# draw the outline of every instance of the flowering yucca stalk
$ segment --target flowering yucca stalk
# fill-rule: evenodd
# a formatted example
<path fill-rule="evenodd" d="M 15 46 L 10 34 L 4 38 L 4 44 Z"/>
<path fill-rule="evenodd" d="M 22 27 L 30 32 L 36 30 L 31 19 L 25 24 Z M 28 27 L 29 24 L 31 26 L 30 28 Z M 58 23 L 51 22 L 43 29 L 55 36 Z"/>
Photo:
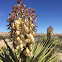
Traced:
<path fill-rule="evenodd" d="M 26 5 L 23 5 L 25 4 L 20 2 L 23 0 L 17 0 L 18 4 L 13 6 L 13 10 L 11 11 L 9 15 L 11 16 L 7 18 L 9 19 L 7 20 L 9 23 L 10 24 L 6 26 L 9 26 L 8 29 L 11 29 L 11 37 L 13 41 L 13 43 L 14 49 L 18 49 L 16 50 L 20 53 L 20 57 L 21 57 L 21 53 L 24 57 L 33 57 L 33 45 L 35 42 L 34 38 L 35 32 L 36 31 L 37 31 L 35 27 L 38 27 L 36 25 L 37 17 L 36 19 L 37 15 L 36 13 L 36 15 L 34 14 L 35 10 L 30 8 L 26 8 Z"/>
<path fill-rule="evenodd" d="M 50 41 L 50 40 L 53 35 L 53 27 L 51 27 L 51 24 L 49 28 L 48 26 L 47 33 L 47 40 Z"/>

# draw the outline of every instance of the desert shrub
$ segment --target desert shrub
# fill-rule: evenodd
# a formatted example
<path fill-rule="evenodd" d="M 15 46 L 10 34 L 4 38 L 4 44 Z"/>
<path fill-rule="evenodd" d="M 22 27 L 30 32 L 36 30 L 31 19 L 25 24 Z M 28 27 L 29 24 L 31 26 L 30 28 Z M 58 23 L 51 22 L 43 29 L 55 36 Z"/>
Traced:
<path fill-rule="evenodd" d="M 3 36 L 0 36 L 0 40 L 4 39 L 3 38 Z"/>

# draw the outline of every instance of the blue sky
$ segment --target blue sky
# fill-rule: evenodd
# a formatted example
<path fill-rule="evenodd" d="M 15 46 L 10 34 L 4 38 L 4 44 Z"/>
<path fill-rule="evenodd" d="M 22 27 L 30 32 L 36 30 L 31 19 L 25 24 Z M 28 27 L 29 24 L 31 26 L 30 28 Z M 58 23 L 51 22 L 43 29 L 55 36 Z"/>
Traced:
<path fill-rule="evenodd" d="M 37 19 L 38 17 L 37 26 L 38 26 L 37 29 L 37 33 L 47 33 L 47 28 L 51 25 L 53 27 L 54 31 L 54 33 L 62 33 L 62 0 L 23 0 L 21 1 L 25 3 L 26 6 L 27 4 L 27 8 L 30 7 L 30 8 L 34 8 L 36 12 L 34 12 L 38 14 Z M 5 26 L 9 23 L 5 20 L 7 20 L 9 15 L 8 15 L 11 10 L 12 10 L 12 6 L 17 4 L 16 0 L 1 0 L 0 3 L 0 32 L 9 32 L 9 30 L 7 30 L 7 26 Z"/>

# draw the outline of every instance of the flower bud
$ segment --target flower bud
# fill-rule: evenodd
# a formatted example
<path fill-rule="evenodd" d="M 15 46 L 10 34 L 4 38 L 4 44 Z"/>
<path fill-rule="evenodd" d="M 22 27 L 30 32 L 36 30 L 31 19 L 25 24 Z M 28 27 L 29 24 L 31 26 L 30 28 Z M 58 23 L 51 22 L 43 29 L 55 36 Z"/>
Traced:
<path fill-rule="evenodd" d="M 25 41 L 26 43 L 30 42 L 30 39 L 26 39 Z"/>
<path fill-rule="evenodd" d="M 22 43 L 19 47 L 22 51 L 23 49 L 23 45 Z"/>
<path fill-rule="evenodd" d="M 14 22 L 15 26 L 17 22 L 17 21 L 16 19 Z"/>
<path fill-rule="evenodd" d="M 35 26 L 32 22 L 31 27 L 33 28 Z"/>
<path fill-rule="evenodd" d="M 24 39 L 24 35 L 20 35 L 20 38 L 23 39 Z"/>
<path fill-rule="evenodd" d="M 31 16 L 30 19 L 31 22 L 33 20 Z"/>
<path fill-rule="evenodd" d="M 35 32 L 33 31 L 32 33 L 34 37 L 35 33 Z"/>
<path fill-rule="evenodd" d="M 30 57 L 33 57 L 33 52 L 30 52 Z"/>
<path fill-rule="evenodd" d="M 32 31 L 32 27 L 30 27 L 30 31 Z"/>
<path fill-rule="evenodd" d="M 26 46 L 26 42 L 23 42 L 23 46 Z"/>
<path fill-rule="evenodd" d="M 28 48 L 26 48 L 25 52 L 24 50 L 24 55 L 27 55 L 25 56 L 29 55 L 30 52 Z"/>
<path fill-rule="evenodd" d="M 18 31 L 19 29 L 19 25 L 15 25 L 15 27 Z"/>
<path fill-rule="evenodd" d="M 25 21 L 26 26 L 29 26 L 29 22 L 26 18 Z"/>
<path fill-rule="evenodd" d="M 17 37 L 16 40 L 19 41 L 20 41 L 20 37 Z"/>
<path fill-rule="evenodd" d="M 29 20 L 25 19 L 25 23 Z"/>
<path fill-rule="evenodd" d="M 17 20 L 13 22 L 16 24 L 14 25 L 18 24 L 16 25 L 20 25 L 20 21 L 19 20 Z"/>
<path fill-rule="evenodd" d="M 20 31 L 17 31 L 15 32 L 16 36 L 20 35 Z"/>
<path fill-rule="evenodd" d="M 15 26 L 13 22 L 12 27 L 13 29 Z"/>
<path fill-rule="evenodd" d="M 22 44 L 22 40 L 20 40 L 20 44 Z"/>
<path fill-rule="evenodd" d="M 33 37 L 33 36 L 31 33 L 26 36 L 29 38 Z"/>
<path fill-rule="evenodd" d="M 17 46 L 16 49 L 19 50 L 19 46 Z"/>
<path fill-rule="evenodd" d="M 14 41 L 15 44 L 17 44 L 17 41 Z"/>
<path fill-rule="evenodd" d="M 18 20 L 21 21 L 22 19 L 23 18 L 19 18 L 18 16 Z"/>
<path fill-rule="evenodd" d="M 25 31 L 28 32 L 29 32 L 29 31 L 28 27 L 25 27 Z"/>
<path fill-rule="evenodd" d="M 22 26 L 24 22 L 21 20 L 20 23 L 21 27 Z"/>
<path fill-rule="evenodd" d="M 33 49 L 33 47 L 32 43 L 29 47 L 30 51 L 34 50 Z"/>

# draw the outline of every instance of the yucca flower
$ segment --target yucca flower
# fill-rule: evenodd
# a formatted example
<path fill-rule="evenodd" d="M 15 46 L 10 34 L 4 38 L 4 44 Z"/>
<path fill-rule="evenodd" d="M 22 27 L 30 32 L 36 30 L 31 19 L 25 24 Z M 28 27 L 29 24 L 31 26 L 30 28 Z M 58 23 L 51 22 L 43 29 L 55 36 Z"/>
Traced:
<path fill-rule="evenodd" d="M 49 40 L 53 35 L 53 27 L 51 27 L 51 24 L 49 28 L 48 26 L 47 33 L 47 39 Z"/>
<path fill-rule="evenodd" d="M 9 16 L 10 15 L 8 22 L 9 21 L 10 22 L 8 26 L 9 26 L 8 30 L 10 27 L 11 31 L 11 35 L 14 45 L 13 45 L 15 50 L 16 48 L 21 55 L 21 52 L 23 52 L 23 56 L 24 55 L 28 57 L 33 57 L 33 44 L 35 43 L 34 34 L 35 36 L 36 27 L 35 29 L 36 25 L 35 26 L 37 19 L 37 17 L 36 19 L 37 13 L 36 15 L 34 14 L 35 10 L 30 8 L 27 9 L 26 7 L 27 6 L 20 2 L 23 0 L 19 0 L 16 2 L 20 3 L 18 5 L 14 5 L 13 8 L 14 9 L 10 12 Z"/>

